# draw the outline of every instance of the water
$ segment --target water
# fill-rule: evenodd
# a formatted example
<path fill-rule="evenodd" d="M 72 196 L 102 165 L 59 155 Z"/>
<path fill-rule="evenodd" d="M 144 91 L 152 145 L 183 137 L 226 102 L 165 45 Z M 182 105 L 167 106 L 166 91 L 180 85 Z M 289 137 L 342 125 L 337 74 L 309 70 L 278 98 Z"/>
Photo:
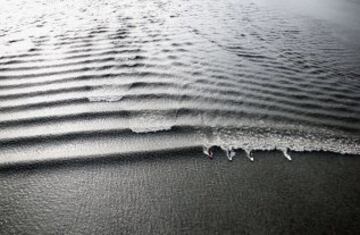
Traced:
<path fill-rule="evenodd" d="M 326 0 L 300 3 L 293 1 L 235 0 L 213 1 L 208 0 L 154 1 L 127 0 L 123 1 L 7 1 L 1 0 L 0 35 L 0 164 L 10 164 L 18 162 L 83 157 L 105 156 L 111 154 L 151 151 L 198 146 L 220 146 L 231 161 L 234 156 L 234 149 L 243 148 L 250 160 L 254 160 L 250 151 L 276 149 L 283 151 L 285 157 L 291 161 L 288 151 L 326 151 L 355 154 L 360 154 L 360 54 L 359 3 L 355 1 L 340 1 Z"/>

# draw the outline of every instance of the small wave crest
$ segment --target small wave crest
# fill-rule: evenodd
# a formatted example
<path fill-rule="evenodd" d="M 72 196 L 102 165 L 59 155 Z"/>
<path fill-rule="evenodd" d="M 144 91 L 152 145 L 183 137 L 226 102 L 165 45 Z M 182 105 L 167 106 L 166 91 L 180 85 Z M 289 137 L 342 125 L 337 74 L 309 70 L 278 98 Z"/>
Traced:
<path fill-rule="evenodd" d="M 154 132 L 170 130 L 173 127 L 171 126 L 152 126 L 150 127 L 130 127 L 131 130 L 135 133 L 150 133 Z"/>
<path fill-rule="evenodd" d="M 219 128 L 214 128 L 205 133 L 200 134 L 205 142 L 204 145 L 204 152 L 209 158 L 213 159 L 213 154 L 212 149 L 216 146 L 220 147 L 225 153 L 229 160 L 232 160 L 235 155 L 235 150 L 240 149 L 244 150 L 249 160 L 254 161 L 254 158 L 252 154 L 253 151 L 266 151 L 277 150 L 281 151 L 286 159 L 291 160 L 293 159 L 288 151 L 303 152 L 308 152 L 319 151 L 332 152 L 342 154 L 349 154 L 360 155 L 360 143 L 359 138 L 354 137 L 332 136 L 308 134 L 289 135 L 285 133 L 276 132 L 259 132 L 256 130 L 246 130 Z"/>

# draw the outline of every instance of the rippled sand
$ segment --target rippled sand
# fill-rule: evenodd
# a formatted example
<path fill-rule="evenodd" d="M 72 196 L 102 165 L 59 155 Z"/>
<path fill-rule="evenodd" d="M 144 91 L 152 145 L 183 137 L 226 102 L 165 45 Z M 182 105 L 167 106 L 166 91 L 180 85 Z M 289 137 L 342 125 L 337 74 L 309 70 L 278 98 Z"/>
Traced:
<path fill-rule="evenodd" d="M 205 146 L 205 153 L 212 144 L 220 146 L 229 153 L 234 149 L 242 149 L 249 153 L 253 150 L 281 149 L 286 154 L 288 150 L 305 151 L 320 150 L 353 154 L 360 154 L 360 44 L 356 41 L 360 34 L 357 28 L 359 3 L 346 0 L 341 4 L 328 0 L 313 3 L 317 12 L 308 5 L 278 0 L 271 4 L 263 0 L 225 1 L 195 0 L 165 1 L 87 1 L 3 1 L 0 19 L 0 164 L 5 165 L 44 160 L 105 156 L 121 153 L 133 153 Z"/>

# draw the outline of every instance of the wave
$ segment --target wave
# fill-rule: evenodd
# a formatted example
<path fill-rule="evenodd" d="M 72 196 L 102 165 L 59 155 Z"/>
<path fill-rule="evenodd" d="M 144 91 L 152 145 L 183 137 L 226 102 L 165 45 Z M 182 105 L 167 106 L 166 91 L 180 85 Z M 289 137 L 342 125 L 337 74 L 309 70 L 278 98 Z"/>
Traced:
<path fill-rule="evenodd" d="M 324 151 L 346 154 L 360 154 L 359 139 L 355 138 L 342 138 L 338 136 L 310 135 L 306 133 L 302 135 L 286 132 L 281 132 L 277 130 L 265 131 L 260 128 L 244 128 L 240 129 L 232 128 L 224 129 L 195 127 L 191 126 L 177 126 L 169 127 L 159 126 L 153 129 L 139 129 L 134 127 L 129 129 L 116 129 L 66 133 L 54 135 L 47 135 L 7 139 L 1 139 L 0 167 L 6 167 L 52 161 L 97 158 L 108 156 L 134 155 L 140 153 L 147 153 L 163 151 L 169 151 L 192 148 L 204 152 L 209 159 L 214 157 L 214 147 L 218 146 L 222 149 L 229 160 L 233 160 L 237 152 L 243 150 L 250 161 L 256 161 L 256 156 L 252 153 L 259 150 L 263 151 L 280 150 L 286 159 L 292 160 L 291 152 Z"/>
<path fill-rule="evenodd" d="M 171 0 L 163 3 L 136 1 L 94 1 L 87 11 L 76 11 L 76 3 L 59 3 L 61 7 L 54 9 L 47 3 L 41 4 L 46 21 L 39 22 L 37 15 L 27 9 L 38 5 L 42 1 L 16 6 L 10 2 L 0 18 L 3 24 L 0 34 L 1 47 L 0 66 L 0 166 L 28 162 L 49 161 L 60 159 L 94 158 L 102 156 L 194 148 L 205 153 L 210 158 L 214 157 L 213 146 L 219 146 L 230 160 L 234 159 L 237 150 L 243 149 L 250 160 L 256 160 L 253 151 L 258 150 L 281 150 L 286 159 L 290 160 L 292 151 L 329 151 L 344 154 L 360 154 L 360 97 L 359 70 L 360 58 L 357 48 L 343 42 L 334 32 L 334 26 L 329 22 L 308 18 L 253 1 L 244 1 L 236 4 L 231 0 L 215 2 L 182 1 L 176 8 Z M 10 11 L 11 7 L 18 8 L 24 17 L 19 19 Z M 72 4 L 76 14 L 71 15 L 66 4 Z M 101 15 L 93 5 L 103 8 L 106 14 Z"/>

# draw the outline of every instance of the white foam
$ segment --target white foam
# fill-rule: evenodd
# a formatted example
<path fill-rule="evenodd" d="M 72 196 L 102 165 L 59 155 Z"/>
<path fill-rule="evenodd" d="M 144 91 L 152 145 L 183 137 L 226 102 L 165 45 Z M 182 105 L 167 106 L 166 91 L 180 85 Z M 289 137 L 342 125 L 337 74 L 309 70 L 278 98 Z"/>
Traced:
<path fill-rule="evenodd" d="M 88 100 L 91 102 L 114 102 L 119 101 L 124 97 L 122 96 L 115 96 L 111 95 L 113 96 L 96 96 L 88 97 Z"/>
<path fill-rule="evenodd" d="M 203 152 L 209 159 L 213 159 L 213 152 L 211 150 L 212 146 L 203 145 Z"/>
<path fill-rule="evenodd" d="M 162 131 L 170 130 L 173 127 L 171 126 L 152 126 L 148 127 L 132 127 L 130 128 L 133 132 L 138 133 L 148 133 Z"/>
<path fill-rule="evenodd" d="M 251 161 L 254 161 L 254 159 L 251 154 L 251 150 L 247 149 L 245 149 L 246 154 L 247 158 Z"/>
<path fill-rule="evenodd" d="M 293 159 L 291 157 L 288 153 L 288 149 L 287 148 L 285 149 L 280 150 L 282 151 L 285 157 L 286 158 L 290 161 Z"/>
<path fill-rule="evenodd" d="M 242 131 L 234 129 L 218 128 L 213 128 L 210 132 L 211 133 L 201 134 L 205 146 L 220 146 L 225 152 L 230 161 L 233 156 L 232 156 L 235 149 L 241 149 L 245 151 L 246 155 L 249 160 L 254 161 L 254 158 L 250 152 L 257 150 L 264 151 L 279 150 L 283 153 L 284 157 L 290 161 L 293 160 L 288 151 L 302 152 L 323 151 L 344 154 L 350 154 L 359 155 L 360 151 L 359 138 L 342 136 L 325 136 L 319 135 L 319 136 L 307 134 L 305 137 L 299 134 L 288 135 L 284 134 L 267 132 L 259 133 L 255 131 Z"/>
<path fill-rule="evenodd" d="M 232 161 L 234 156 L 236 155 L 236 153 L 233 149 L 232 147 L 221 146 L 221 147 L 224 151 L 229 161 Z"/>

